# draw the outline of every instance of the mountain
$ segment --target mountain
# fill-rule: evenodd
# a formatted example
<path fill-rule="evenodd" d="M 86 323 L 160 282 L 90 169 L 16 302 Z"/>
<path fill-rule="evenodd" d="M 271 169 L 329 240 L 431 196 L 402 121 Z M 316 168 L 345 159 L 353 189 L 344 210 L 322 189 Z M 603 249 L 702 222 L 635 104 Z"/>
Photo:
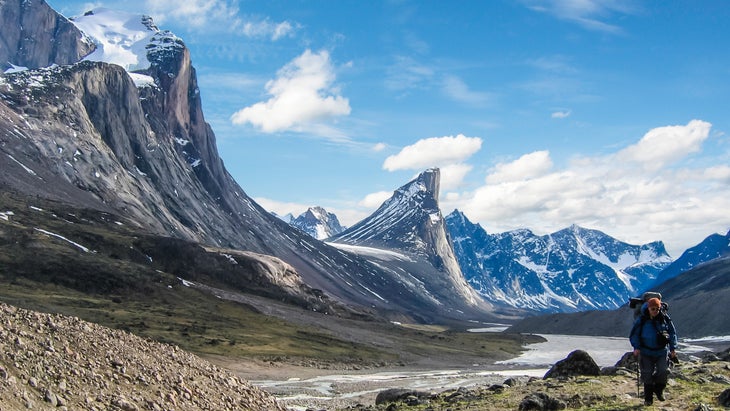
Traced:
<path fill-rule="evenodd" d="M 377 265 L 393 270 L 393 275 L 410 290 L 418 293 L 438 306 L 440 311 L 445 309 L 449 312 L 463 312 L 473 316 L 495 311 L 495 307 L 482 299 L 466 282 L 453 252 L 453 247 L 437 202 L 440 183 L 440 171 L 436 167 L 423 172 L 413 180 L 401 187 L 372 214 L 348 229 L 328 239 L 328 243 L 375 261 Z"/>
<path fill-rule="evenodd" d="M 400 321 L 432 322 L 447 319 L 463 321 L 492 315 L 461 277 L 432 198 L 427 212 L 402 208 L 389 229 L 408 235 L 409 213 L 418 212 L 426 218 L 416 229 L 431 228 L 414 234 L 408 255 L 394 252 L 374 256 L 318 241 L 274 216 L 252 200 L 228 173 L 218 153 L 214 132 L 205 121 L 194 67 L 185 43 L 171 32 L 158 29 L 149 17 L 96 9 L 72 20 L 67 32 L 44 24 L 23 27 L 23 48 L 27 42 L 52 42 L 47 59 L 36 57 L 40 65 L 58 55 L 72 55 L 91 40 L 80 61 L 5 73 L 0 80 L 0 189 L 20 199 L 28 209 L 40 208 L 39 203 L 49 201 L 77 215 L 84 210 L 110 216 L 99 219 L 108 225 L 117 224 L 159 238 L 171 238 L 200 245 L 207 252 L 228 260 L 232 249 L 254 254 L 254 262 L 245 265 L 262 284 L 281 288 L 269 294 L 290 293 L 292 298 L 319 296 L 331 312 L 348 312 Z M 67 21 L 42 2 L 4 1 L 3 16 L 17 15 L 12 24 L 25 21 Z M 62 271 L 72 276 L 81 271 L 88 277 L 69 283 L 82 288 L 106 279 L 93 276 L 94 270 L 70 266 Z M 238 292 L 245 281 L 217 278 L 228 275 L 224 269 L 198 274 L 202 278 L 219 282 Z M 54 227 L 53 234 L 72 241 L 79 227 L 69 223 L 67 227 Z M 109 258 L 128 258 L 127 254 L 114 251 Z M 154 255 L 132 246 L 135 255 Z M 287 274 L 286 284 L 280 284 L 282 271 Z M 7 239 L 8 253 L 12 253 L 12 239 Z M 177 264 L 168 269 L 183 270 L 184 264 Z M 438 179 L 431 172 L 431 187 Z M 17 65 L 19 60 L 0 62 Z M 22 53 L 7 53 L 9 59 Z"/>
<path fill-rule="evenodd" d="M 323 207 L 310 207 L 309 209 L 297 217 L 290 220 L 288 223 L 295 227 L 317 239 L 324 240 L 345 230 L 340 224 L 335 214 L 327 212 Z"/>
<path fill-rule="evenodd" d="M 639 246 L 623 243 L 599 231 L 586 229 L 575 225 L 548 235 L 538 236 L 526 229 L 517 230 L 498 234 L 488 234 L 480 225 L 471 223 L 462 212 L 456 210 L 446 217 L 446 225 L 454 242 L 454 249 L 465 278 L 479 294 L 492 303 L 544 312 L 565 312 L 595 309 L 614 309 L 624 304 L 628 297 L 645 288 L 670 261 L 662 243 L 656 242 Z"/>
<path fill-rule="evenodd" d="M 661 293 L 664 301 L 669 304 L 669 312 L 680 336 L 697 338 L 711 336 L 723 336 L 730 335 L 730 318 L 722 307 L 722 301 L 730 299 L 730 256 L 726 253 L 719 257 L 712 258 L 712 253 L 703 254 L 710 259 L 697 264 L 690 269 L 651 288 Z M 589 311 L 577 313 L 565 313 L 535 316 L 521 320 L 509 328 L 509 332 L 568 334 L 613 336 L 626 337 L 633 322 L 633 310 L 629 308 L 628 302 L 616 310 L 600 311 Z M 697 246 L 690 249 L 707 249 L 701 245 L 714 244 L 721 235 L 713 234 Z"/>
<path fill-rule="evenodd" d="M 677 276 L 683 272 L 687 271 L 698 265 L 720 257 L 730 255 L 730 230 L 727 234 L 723 235 L 715 233 L 709 236 L 697 245 L 686 250 L 678 259 L 674 261 L 661 272 L 655 282 L 652 286 L 658 285 Z"/>
<path fill-rule="evenodd" d="M 3 0 L 0 5 L 0 70 L 4 71 L 8 69 L 19 68 L 37 68 L 50 66 L 54 64 L 61 65 L 76 63 L 83 57 L 96 49 L 95 44 L 79 30 L 66 18 L 56 13 L 43 1 Z"/>

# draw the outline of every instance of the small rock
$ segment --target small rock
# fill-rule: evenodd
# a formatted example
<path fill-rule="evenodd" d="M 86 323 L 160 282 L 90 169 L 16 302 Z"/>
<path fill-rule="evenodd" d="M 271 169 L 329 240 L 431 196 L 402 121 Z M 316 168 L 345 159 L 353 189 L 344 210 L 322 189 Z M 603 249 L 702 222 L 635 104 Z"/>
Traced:
<path fill-rule="evenodd" d="M 58 399 L 56 395 L 56 394 L 49 390 L 46 390 L 44 396 L 44 401 L 48 402 L 49 403 L 53 406 L 58 406 Z"/>

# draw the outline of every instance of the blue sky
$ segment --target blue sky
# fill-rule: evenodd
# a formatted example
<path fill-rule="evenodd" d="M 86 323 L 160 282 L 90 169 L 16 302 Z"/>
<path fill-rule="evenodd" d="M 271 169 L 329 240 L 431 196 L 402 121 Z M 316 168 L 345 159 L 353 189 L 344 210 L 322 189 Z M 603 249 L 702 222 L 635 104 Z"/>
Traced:
<path fill-rule="evenodd" d="M 163 0 L 99 1 L 48 0 L 50 5 L 69 18 L 97 6 L 151 15 L 160 29 L 172 31 L 185 41 L 197 72 L 205 116 L 216 134 L 218 148 L 228 170 L 248 194 L 271 212 L 299 214 L 315 204 L 335 213 L 346 226 L 370 214 L 400 186 L 428 167 L 442 168 L 440 204 L 445 215 L 457 208 L 491 233 L 526 227 L 541 235 L 575 224 L 601 230 L 633 245 L 662 239 L 674 258 L 712 233 L 730 230 L 730 103 L 730 8 L 725 1 L 518 0 L 512 1 L 305 1 Z"/>

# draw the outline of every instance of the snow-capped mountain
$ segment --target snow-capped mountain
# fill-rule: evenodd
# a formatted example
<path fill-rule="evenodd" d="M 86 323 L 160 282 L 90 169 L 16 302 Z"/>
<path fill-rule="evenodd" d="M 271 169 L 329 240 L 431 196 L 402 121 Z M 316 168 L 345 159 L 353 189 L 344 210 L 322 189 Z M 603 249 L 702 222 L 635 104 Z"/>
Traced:
<path fill-rule="evenodd" d="M 328 239 L 328 243 L 373 259 L 378 265 L 383 266 L 385 260 L 393 260 L 392 253 L 398 253 L 406 258 L 400 258 L 401 265 L 394 272 L 402 282 L 410 284 L 410 288 L 418 290 L 445 309 L 472 313 L 476 310 L 494 310 L 494 307 L 484 301 L 466 282 L 455 256 L 437 200 L 440 182 L 440 171 L 436 167 L 425 171 L 410 182 L 396 190 L 391 198 L 384 202 L 373 214 L 339 234 Z"/>
<path fill-rule="evenodd" d="M 653 285 L 658 285 L 675 277 L 701 264 L 715 259 L 724 256 L 730 255 L 730 230 L 727 234 L 723 235 L 716 233 L 709 236 L 697 245 L 688 249 L 677 259 L 670 264 L 659 274 Z"/>
<path fill-rule="evenodd" d="M 612 309 L 622 305 L 632 296 L 653 282 L 659 272 L 671 262 L 661 241 L 639 246 L 623 243 L 599 231 L 573 226 L 545 236 L 538 236 L 526 229 L 517 230 L 498 234 L 488 234 L 480 225 L 471 223 L 460 211 L 456 210 L 446 217 L 446 224 L 454 243 L 454 249 L 466 279 L 486 300 L 497 304 L 548 312 L 577 311 L 591 309 Z"/>
<path fill-rule="evenodd" d="M 379 251 L 376 258 L 319 241 L 278 219 L 250 198 L 226 170 L 217 150 L 215 135 L 204 118 L 196 74 L 185 43 L 171 33 L 158 30 L 148 17 L 97 9 L 71 23 L 41 2 L 0 2 L 3 19 L 16 18 L 9 24 L 0 26 L 0 40 L 17 37 L 21 26 L 23 41 L 2 42 L 23 47 L 42 38 L 51 43 L 31 59 L 21 60 L 23 50 L 10 52 L 3 66 L 15 69 L 0 75 L 0 187 L 25 199 L 29 208 L 38 197 L 80 209 L 92 209 L 111 214 L 118 223 L 158 236 L 171 237 L 200 244 L 211 252 L 228 253 L 222 249 L 244 250 L 258 256 L 245 269 L 257 272 L 255 277 L 268 276 L 270 285 L 279 282 L 284 266 L 288 284 L 300 284 L 302 289 L 284 291 L 333 302 L 361 315 L 409 321 L 486 318 L 492 315 L 473 302 L 478 296 L 452 290 L 470 290 L 461 276 L 443 233 L 422 232 L 418 235 L 437 235 L 424 243 L 422 258 L 416 259 L 406 253 Z M 48 25 L 22 26 L 26 21 L 58 22 L 57 37 L 48 37 Z M 410 227 L 394 227 L 393 231 L 406 232 Z M 65 55 L 66 60 L 48 57 Z"/>
<path fill-rule="evenodd" d="M 651 290 L 661 293 L 663 301 L 669 303 L 669 312 L 680 336 L 684 338 L 699 338 L 711 336 L 724 336 L 730 334 L 730 318 L 723 307 L 723 301 L 730 299 L 730 256 L 726 253 L 721 256 L 709 259 L 670 279 L 652 287 Z M 614 310 L 598 310 L 582 312 L 545 314 L 526 318 L 513 325 L 508 331 L 520 333 L 545 333 L 626 337 L 635 319 L 633 310 L 627 302 L 621 307 Z M 723 236 L 714 234 L 709 237 L 711 243 L 717 242 Z M 700 244 L 692 249 L 702 248 Z"/>
<path fill-rule="evenodd" d="M 311 207 L 306 211 L 297 217 L 290 220 L 289 224 L 301 230 L 315 238 L 321 240 L 326 239 L 343 231 L 345 228 L 341 226 L 338 219 L 335 214 L 326 211 L 324 208 L 316 206 L 317 207 Z"/>
<path fill-rule="evenodd" d="M 293 214 L 292 213 L 288 213 L 285 215 L 281 216 L 274 212 L 270 213 L 288 224 L 292 224 L 291 223 L 295 218 Z"/>

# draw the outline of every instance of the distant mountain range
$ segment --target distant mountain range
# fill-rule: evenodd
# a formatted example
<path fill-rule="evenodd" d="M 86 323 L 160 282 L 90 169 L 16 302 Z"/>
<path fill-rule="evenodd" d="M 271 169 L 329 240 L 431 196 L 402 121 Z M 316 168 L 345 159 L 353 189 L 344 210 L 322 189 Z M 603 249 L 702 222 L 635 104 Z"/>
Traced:
<path fill-rule="evenodd" d="M 471 223 L 462 212 L 455 210 L 444 219 L 460 271 L 469 284 L 483 298 L 496 306 L 541 312 L 566 312 L 593 309 L 614 309 L 625 303 L 627 297 L 640 292 L 656 282 L 659 273 L 672 262 L 660 241 L 644 245 L 630 245 L 617 240 L 599 231 L 573 226 L 549 235 L 538 236 L 526 229 L 497 234 L 489 234 L 477 224 Z M 329 240 L 336 243 L 350 241 L 398 250 L 404 248 L 397 238 L 404 237 L 409 238 L 412 234 L 408 221 L 394 226 L 383 214 L 384 210 L 394 209 L 396 217 L 403 215 L 403 211 L 386 203 L 373 215 L 380 215 L 379 219 L 369 218 Z M 308 212 L 289 223 L 302 228 L 301 220 L 307 221 L 306 227 L 325 227 L 335 216 L 316 206 L 317 213 Z M 419 210 L 425 206 L 420 204 L 406 204 L 403 209 Z M 376 241 L 373 227 L 387 228 Z M 433 201 L 432 211 L 441 213 Z M 310 235 L 316 234 L 315 230 L 309 229 Z"/>
<path fill-rule="evenodd" d="M 471 223 L 462 212 L 456 210 L 446 217 L 447 226 L 454 242 L 456 253 L 465 276 L 471 285 L 488 301 L 544 312 L 562 312 L 617 308 L 625 302 L 628 295 L 632 295 L 644 289 L 655 281 L 658 275 L 671 261 L 662 243 L 658 242 L 642 245 L 630 245 L 615 239 L 599 231 L 586 229 L 575 225 L 548 235 L 538 236 L 525 229 L 496 234 L 488 234 L 480 225 Z"/>
<path fill-rule="evenodd" d="M 660 292 L 664 301 L 669 304 L 669 313 L 681 337 L 730 336 L 730 319 L 727 315 L 723 305 L 730 294 L 730 231 L 726 235 L 712 234 L 700 243 L 683 254 L 687 259 L 680 258 L 659 274 L 659 278 L 670 277 L 669 279 L 651 288 L 652 291 Z M 589 311 L 577 313 L 566 313 L 529 317 L 512 326 L 509 331 L 519 332 L 616 336 L 626 337 L 634 320 L 633 311 L 628 306 L 628 301 L 620 308 L 615 310 Z M 689 268 L 679 275 L 673 275 L 676 270 L 675 262 Z M 688 258 L 703 255 L 707 260 L 695 259 L 690 263 Z"/>

